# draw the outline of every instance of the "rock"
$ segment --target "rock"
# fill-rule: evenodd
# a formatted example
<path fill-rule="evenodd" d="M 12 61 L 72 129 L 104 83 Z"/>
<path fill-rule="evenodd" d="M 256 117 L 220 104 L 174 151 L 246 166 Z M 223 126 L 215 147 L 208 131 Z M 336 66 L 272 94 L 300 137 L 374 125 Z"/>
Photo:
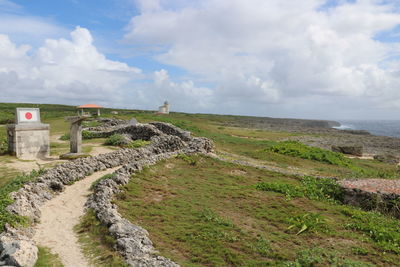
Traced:
<path fill-rule="evenodd" d="M 133 141 L 131 136 L 128 134 L 122 134 L 121 136 L 123 137 L 120 144 L 122 146 L 124 146 L 128 145 Z"/>
<path fill-rule="evenodd" d="M 346 154 L 348 154 L 358 156 L 362 156 L 363 152 L 363 146 L 353 145 L 349 146 L 332 146 L 332 151 L 341 153 Z"/>
<path fill-rule="evenodd" d="M 138 124 L 138 120 L 137 122 L 136 118 L 131 118 L 128 123 L 128 125 L 133 125 L 134 126 Z"/>
<path fill-rule="evenodd" d="M 374 157 L 373 158 L 378 161 L 391 164 L 398 164 L 400 161 L 400 157 L 392 154 L 385 154 L 381 155 L 374 155 Z"/>
<path fill-rule="evenodd" d="M 88 157 L 92 156 L 90 154 L 82 153 L 65 153 L 67 154 L 63 154 L 59 156 L 60 159 L 67 160 L 74 160 L 80 158 Z"/>
<path fill-rule="evenodd" d="M 15 236 L 10 237 L 9 235 L 5 234 L 0 237 L 0 250 L 1 252 L 0 257 L 0 261 L 4 263 L 4 265 L 17 266 L 29 267 L 33 267 L 37 261 L 38 255 L 38 249 L 32 240 L 18 239 L 21 237 L 13 237 Z"/>
<path fill-rule="evenodd" d="M 371 135 L 371 133 L 365 130 L 341 130 L 344 131 L 346 133 L 357 135 Z"/>

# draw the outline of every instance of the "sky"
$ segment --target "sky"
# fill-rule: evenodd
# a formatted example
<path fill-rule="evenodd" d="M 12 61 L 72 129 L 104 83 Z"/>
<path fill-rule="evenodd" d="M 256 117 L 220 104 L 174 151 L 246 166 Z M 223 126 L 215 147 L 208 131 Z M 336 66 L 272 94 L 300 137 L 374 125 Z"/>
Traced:
<path fill-rule="evenodd" d="M 173 112 L 208 113 L 320 119 L 400 119 L 400 1 L 396 0 L 149 0 L 0 0 L 0 102 L 58 103 L 75 105 L 94 103 L 108 107 L 155 110 L 167 99 Z"/>

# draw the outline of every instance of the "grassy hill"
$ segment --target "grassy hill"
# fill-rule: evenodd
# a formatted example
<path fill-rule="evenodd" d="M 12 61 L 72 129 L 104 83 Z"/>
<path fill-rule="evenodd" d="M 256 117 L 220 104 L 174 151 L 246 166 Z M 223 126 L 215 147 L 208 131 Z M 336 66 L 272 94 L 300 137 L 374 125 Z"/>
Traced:
<path fill-rule="evenodd" d="M 342 178 L 356 177 L 360 178 L 377 177 L 397 180 L 400 176 L 396 165 L 383 163 L 370 159 L 350 159 L 341 154 L 310 146 L 291 140 L 300 136 L 313 136 L 317 134 L 307 131 L 264 130 L 259 124 L 260 118 L 241 116 L 174 113 L 167 115 L 157 115 L 150 111 L 130 110 L 118 110 L 118 115 L 111 114 L 112 109 L 105 109 L 101 116 L 123 119 L 135 118 L 140 122 L 161 121 L 168 122 L 189 131 L 194 135 L 208 137 L 215 142 L 215 153 L 220 159 L 204 156 L 182 156 L 162 162 L 135 175 L 115 200 L 122 214 L 134 223 L 147 229 L 156 247 L 162 254 L 185 266 L 395 266 L 400 258 L 400 221 L 375 212 L 367 212 L 341 204 L 340 193 L 333 185 L 318 182 L 312 177 L 319 176 Z M 113 250 L 113 240 L 107 236 L 107 230 L 89 213 L 77 228 L 87 253 L 95 257 L 96 265 L 118 266 L 122 264 Z M 69 126 L 63 117 L 77 114 L 75 107 L 59 105 L 0 104 L 0 124 L 12 122 L 15 107 L 40 107 L 43 121 L 51 125 L 51 136 L 59 136 L 68 132 Z M 14 188 L 18 170 L 7 167 L 5 163 L 14 159 L 3 154 L 0 158 L 0 188 Z M 67 143 L 60 143 L 53 140 L 51 144 L 53 153 L 60 153 L 68 148 Z M 5 139 L 5 129 L 0 127 L 0 148 Z M 264 166 L 265 170 L 237 163 L 243 162 Z M 88 150 L 94 142 L 101 143 L 105 140 L 92 140 L 85 143 Z M 318 134 L 322 136 L 330 132 Z"/>

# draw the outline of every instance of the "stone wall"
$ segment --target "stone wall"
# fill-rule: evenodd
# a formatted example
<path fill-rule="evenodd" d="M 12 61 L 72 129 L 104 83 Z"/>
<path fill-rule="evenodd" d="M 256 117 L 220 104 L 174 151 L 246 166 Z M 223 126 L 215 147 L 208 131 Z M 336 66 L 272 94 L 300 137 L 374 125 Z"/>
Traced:
<path fill-rule="evenodd" d="M 400 195 L 395 193 L 375 192 L 371 192 L 357 188 L 349 188 L 342 185 L 344 192 L 344 199 L 343 203 L 347 205 L 355 206 L 367 211 L 377 211 L 394 217 L 400 219 Z"/>
<path fill-rule="evenodd" d="M 34 222 L 39 221 L 41 216 L 39 208 L 46 201 L 52 198 L 66 186 L 97 171 L 119 166 L 123 166 L 117 173 L 116 179 L 100 183 L 96 190 L 96 197 L 92 197 L 89 206 L 96 210 L 98 218 L 109 227 L 111 234 L 119 240 L 117 248 L 132 266 L 177 266 L 167 259 L 157 256 L 147 236 L 147 232 L 139 227 L 130 225 L 128 221 L 118 217 L 114 206 L 106 205 L 100 210 L 101 205 L 109 202 L 118 185 L 126 183 L 132 173 L 145 165 L 152 164 L 161 159 L 170 157 L 178 153 L 207 153 L 211 151 L 213 146 L 211 141 L 205 138 L 191 138 L 184 141 L 178 136 L 165 134 L 152 125 L 141 125 L 126 127 L 125 131 L 142 139 L 151 139 L 151 145 L 137 149 L 123 149 L 94 157 L 82 158 L 60 165 L 47 171 L 35 181 L 25 185 L 18 191 L 11 193 L 14 203 L 7 207 L 8 211 L 28 218 Z M 33 266 L 37 258 L 37 247 L 32 240 L 33 228 L 21 228 L 17 229 L 7 226 L 4 232 L 0 234 L 0 265 L 21 266 Z M 142 244 L 139 249 L 142 253 L 140 257 L 131 258 L 135 242 Z M 111 185 L 106 189 L 105 184 Z M 146 265 L 152 263 L 159 265 Z M 130 229 L 134 233 L 129 233 Z M 101 189 L 103 193 L 99 193 Z"/>

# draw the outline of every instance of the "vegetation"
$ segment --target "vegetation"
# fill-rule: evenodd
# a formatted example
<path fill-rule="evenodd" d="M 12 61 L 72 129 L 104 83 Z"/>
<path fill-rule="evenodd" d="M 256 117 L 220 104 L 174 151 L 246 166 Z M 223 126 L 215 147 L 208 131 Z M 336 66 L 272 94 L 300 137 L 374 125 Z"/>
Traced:
<path fill-rule="evenodd" d="M 8 141 L 6 137 L 5 136 L 1 136 L 0 134 L 0 155 L 1 155 L 5 154 L 8 150 Z"/>
<path fill-rule="evenodd" d="M 116 146 L 128 148 L 137 148 L 150 144 L 150 142 L 149 141 L 141 140 L 141 139 L 130 141 L 127 138 L 127 137 L 121 134 L 114 134 L 109 137 L 106 140 L 104 144 L 107 145 L 112 146 Z"/>
<path fill-rule="evenodd" d="M 76 231 L 79 237 L 79 242 L 81 243 L 84 254 L 90 259 L 93 265 L 98 266 L 118 266 L 122 267 L 124 266 L 128 266 L 114 249 L 114 246 L 116 242 L 108 233 L 108 228 L 102 225 L 95 215 L 93 211 L 89 210 L 82 218 L 80 224 L 76 226 L 74 230 Z"/>
<path fill-rule="evenodd" d="M 294 170 L 307 176 L 292 176 L 223 162 L 206 157 L 181 154 L 173 159 L 161 162 L 136 174 L 115 201 L 121 213 L 134 223 L 142 226 L 148 230 L 156 247 L 162 254 L 185 266 L 393 266 L 398 264 L 400 252 L 400 225 L 399 221 L 375 212 L 367 212 L 342 205 L 343 193 L 332 179 L 320 179 L 316 176 L 343 178 L 348 177 L 379 177 L 393 179 L 400 177 L 396 166 L 372 160 L 350 159 L 341 154 L 291 141 L 283 141 L 295 136 L 307 134 L 263 130 L 241 127 L 237 122 L 247 120 L 242 116 L 172 113 L 167 116 L 159 116 L 150 111 L 126 110 L 117 110 L 119 119 L 137 118 L 141 122 L 164 121 L 190 131 L 196 136 L 204 136 L 212 139 L 216 146 L 216 153 L 231 160 L 241 160 L 285 170 Z M 91 255 L 94 266 L 123 266 L 123 262 L 113 248 L 115 240 L 108 235 L 107 227 L 101 226 L 91 210 L 76 229 L 87 255 Z M 16 224 L 27 223 L 26 219 L 7 213 L 4 208 L 11 203 L 8 194 L 39 175 L 43 170 L 27 175 L 19 175 L 17 171 L 2 163 L 0 167 L 0 228 L 6 223 Z M 41 107 L 42 122 L 51 123 L 51 135 L 61 135 L 68 132 L 69 124 L 63 117 L 76 115 L 76 108 L 71 106 L 24 104 L 23 106 Z M 14 122 L 14 108 L 21 104 L 0 104 L 0 124 Z M 84 131 L 84 151 L 88 152 L 94 144 L 101 145 L 105 140 Z M 123 145 L 119 136 L 106 140 L 112 145 L 136 148 L 150 143 L 139 139 Z M 68 142 L 51 142 L 52 155 L 68 152 Z M 0 131 L 0 155 L 7 147 L 5 131 Z M 40 258 L 45 260 L 42 266 L 52 266 L 46 251 L 42 249 Z M 16 160 L 9 156 L 1 156 L 0 161 L 3 163 Z M 102 116 L 111 117 L 111 109 L 105 109 Z M 98 127 L 98 122 L 84 122 L 87 126 Z M 92 188 L 102 179 L 111 178 L 106 176 L 95 182 Z M 60 139 L 69 140 L 67 134 Z"/>
<path fill-rule="evenodd" d="M 268 148 L 268 150 L 277 153 L 305 159 L 313 160 L 339 166 L 348 167 L 352 166 L 350 159 L 346 158 L 343 154 L 326 150 L 324 149 L 309 146 L 296 141 L 284 141 L 274 145 Z"/>
<path fill-rule="evenodd" d="M 257 189 L 265 191 L 270 191 L 285 194 L 287 199 L 291 199 L 299 197 L 306 197 L 312 200 L 331 201 L 335 202 L 337 201 L 340 203 L 343 199 L 344 194 L 343 190 L 333 179 L 327 178 L 317 178 L 310 176 L 306 176 L 301 179 L 301 185 L 296 185 L 290 184 L 283 182 L 261 182 L 256 185 Z"/>
<path fill-rule="evenodd" d="M 157 249 L 164 255 L 185 266 L 363 266 L 396 264 L 399 256 L 397 235 L 400 228 L 400 221 L 372 212 L 368 212 L 340 205 L 341 191 L 333 185 L 331 179 L 317 179 L 313 177 L 303 177 L 289 176 L 254 168 L 231 164 L 202 156 L 181 155 L 173 159 L 161 162 L 133 176 L 130 183 L 123 187 L 124 191 L 115 199 L 120 212 L 131 221 L 147 229 Z M 288 190 L 291 198 L 286 197 Z M 273 190 L 266 190 L 270 186 Z"/>
<path fill-rule="evenodd" d="M 291 230 L 295 230 L 297 236 L 298 235 L 307 231 L 316 232 L 320 231 L 323 232 L 328 230 L 327 226 L 326 225 L 326 219 L 319 213 L 304 213 L 306 214 L 297 215 L 288 219 L 288 223 L 291 225 L 286 229 Z"/>
<path fill-rule="evenodd" d="M 38 255 L 38 259 L 35 265 L 35 267 L 63 267 L 63 265 L 57 254 L 53 254 L 48 248 L 40 247 L 38 247 L 39 250 Z"/>
<path fill-rule="evenodd" d="M 138 140 L 134 140 L 127 145 L 126 147 L 131 148 L 137 148 L 145 146 L 151 143 L 149 142 L 151 141 L 147 141 L 139 139 Z"/>
<path fill-rule="evenodd" d="M 33 169 L 30 174 L 23 174 L 18 176 L 2 187 L 0 187 L 0 229 L 4 229 L 6 223 L 13 225 L 20 224 L 26 224 L 27 222 L 26 218 L 10 213 L 5 209 L 8 205 L 12 204 L 13 200 L 9 196 L 10 193 L 16 191 L 28 182 L 32 181 L 40 175 L 45 171 L 41 169 L 37 171 Z"/>
<path fill-rule="evenodd" d="M 114 134 L 112 135 L 106 139 L 105 144 L 105 145 L 118 146 L 122 146 L 126 145 L 126 137 L 125 137 L 121 134 Z"/>
<path fill-rule="evenodd" d="M 59 139 L 65 141 L 71 140 L 70 139 L 70 133 L 66 133 L 62 135 L 62 137 L 61 135 Z"/>
<path fill-rule="evenodd" d="M 352 267 L 363 267 L 374 266 L 373 264 L 342 258 L 335 253 L 324 249 L 318 248 L 310 248 L 312 249 L 307 249 L 299 251 L 296 256 L 295 261 L 287 262 L 283 265 L 286 267 L 324 266 L 329 266 Z"/>

